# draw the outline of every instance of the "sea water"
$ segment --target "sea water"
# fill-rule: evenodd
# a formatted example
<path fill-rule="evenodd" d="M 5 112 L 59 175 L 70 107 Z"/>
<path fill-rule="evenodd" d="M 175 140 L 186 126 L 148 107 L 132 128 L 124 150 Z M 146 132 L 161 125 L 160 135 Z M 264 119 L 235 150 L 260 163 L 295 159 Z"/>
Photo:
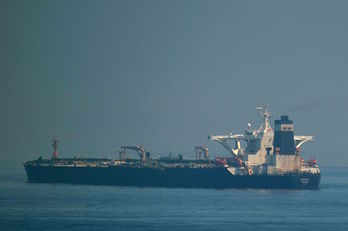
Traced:
<path fill-rule="evenodd" d="M 213 189 L 151 188 L 54 184 L 35 184 L 27 183 L 24 168 L 0 168 L 0 230 L 129 230 L 348 230 L 348 168 L 339 168 L 329 167 L 321 168 L 322 178 L 319 190 L 270 190 L 248 189 Z"/>

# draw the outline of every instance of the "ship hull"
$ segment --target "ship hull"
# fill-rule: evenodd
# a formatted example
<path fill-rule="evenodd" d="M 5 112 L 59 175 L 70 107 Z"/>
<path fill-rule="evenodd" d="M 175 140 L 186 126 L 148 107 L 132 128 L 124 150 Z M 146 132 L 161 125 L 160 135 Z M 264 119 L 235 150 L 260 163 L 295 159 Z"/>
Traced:
<path fill-rule="evenodd" d="M 140 168 L 118 167 L 83 167 L 37 166 L 26 165 L 25 167 L 29 183 L 58 183 L 79 184 L 102 185 L 128 186 L 151 187 L 168 187 L 191 188 L 253 188 L 276 189 L 318 189 L 321 177 L 320 173 L 315 174 L 305 173 L 297 173 L 278 175 L 233 175 L 225 167 L 213 168 L 151 168 L 146 167 Z"/>

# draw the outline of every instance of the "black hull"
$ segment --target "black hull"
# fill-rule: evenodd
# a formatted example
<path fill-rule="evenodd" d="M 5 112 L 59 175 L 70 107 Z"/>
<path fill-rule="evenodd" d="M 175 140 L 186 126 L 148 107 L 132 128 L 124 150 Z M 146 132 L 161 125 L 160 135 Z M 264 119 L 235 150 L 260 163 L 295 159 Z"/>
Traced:
<path fill-rule="evenodd" d="M 276 175 L 250 175 L 234 176 L 225 168 L 168 168 L 164 169 L 156 168 L 137 168 L 115 167 L 68 167 L 46 166 L 25 166 L 29 183 L 60 183 L 79 184 L 102 185 L 130 186 L 151 187 L 169 187 L 192 188 L 246 188 L 299 189 L 317 189 L 320 182 L 320 174 L 298 174 Z"/>

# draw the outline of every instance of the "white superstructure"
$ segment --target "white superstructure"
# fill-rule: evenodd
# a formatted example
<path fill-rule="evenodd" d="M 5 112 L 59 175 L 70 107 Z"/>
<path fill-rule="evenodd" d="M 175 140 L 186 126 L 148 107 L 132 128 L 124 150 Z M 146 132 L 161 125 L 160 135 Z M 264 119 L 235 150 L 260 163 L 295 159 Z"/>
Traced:
<path fill-rule="evenodd" d="M 304 166 L 303 161 L 299 154 L 300 148 L 305 142 L 314 140 L 314 136 L 293 136 L 296 149 L 296 154 L 292 155 L 287 155 L 279 154 L 278 150 L 274 150 L 274 131 L 269 122 L 271 115 L 266 106 L 256 108 L 263 120 L 263 122 L 257 130 L 252 128 L 250 123 L 248 123 L 248 129 L 242 134 L 216 135 L 209 136 L 208 139 L 218 142 L 224 146 L 235 158 L 240 158 L 248 167 L 267 165 L 271 170 L 272 167 L 276 169 L 269 171 L 296 171 L 301 169 L 301 166 Z M 292 124 L 283 124 L 275 130 L 288 131 L 293 131 L 293 127 Z"/>

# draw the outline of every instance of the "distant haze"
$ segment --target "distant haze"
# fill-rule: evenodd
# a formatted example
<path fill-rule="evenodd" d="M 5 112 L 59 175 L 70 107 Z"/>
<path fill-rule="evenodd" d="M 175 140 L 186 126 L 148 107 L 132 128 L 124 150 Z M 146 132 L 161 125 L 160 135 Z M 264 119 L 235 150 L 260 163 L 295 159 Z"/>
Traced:
<path fill-rule="evenodd" d="M 30 1 L 0 0 L 0 11 L 0 166 L 20 166 L 23 161 L 36 158 L 41 155 L 48 158 L 52 153 L 51 140 L 54 135 L 59 139 L 59 155 L 63 157 L 83 156 L 116 157 L 119 146 L 143 144 L 154 156 L 183 153 L 187 158 L 193 156 L 193 146 L 206 144 L 213 155 L 230 155 L 218 144 L 207 140 L 207 136 L 214 134 L 243 133 L 250 121 L 253 127 L 258 127 L 260 121 L 255 108 L 267 104 L 272 113 L 272 121 L 285 112 L 294 121 L 295 133 L 299 135 L 314 135 L 316 140 L 303 146 L 302 153 L 306 159 L 314 155 L 322 166 L 348 166 L 347 143 L 348 122 L 348 1 L 208 1 L 198 0 L 180 1 L 146 0 L 102 1 L 80 0 L 71 1 L 35 0 Z"/>

